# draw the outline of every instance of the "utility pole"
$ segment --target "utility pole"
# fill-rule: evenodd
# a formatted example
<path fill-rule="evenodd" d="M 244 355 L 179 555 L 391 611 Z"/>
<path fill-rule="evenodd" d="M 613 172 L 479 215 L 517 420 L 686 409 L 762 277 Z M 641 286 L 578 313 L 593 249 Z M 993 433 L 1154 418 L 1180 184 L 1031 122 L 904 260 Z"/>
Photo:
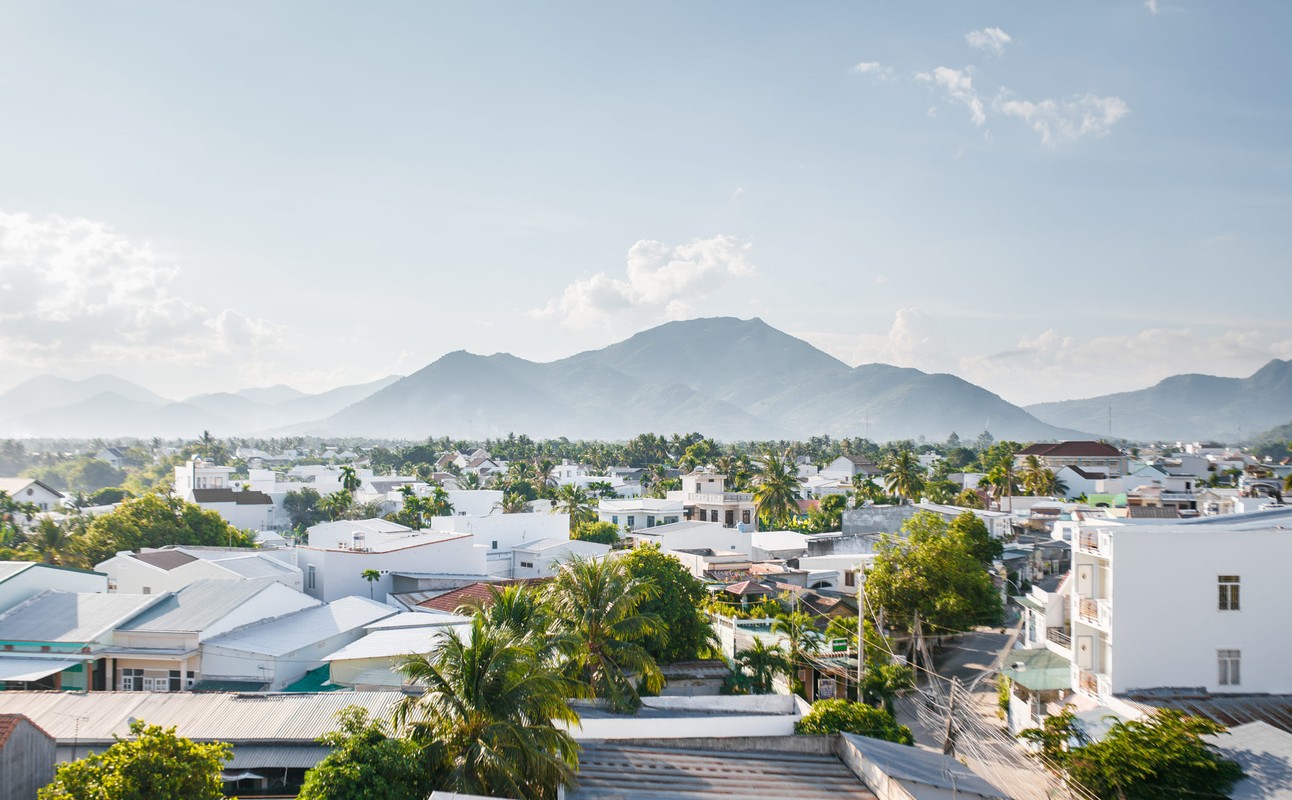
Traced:
<path fill-rule="evenodd" d="M 949 699 L 946 722 L 944 733 L 943 754 L 954 758 L 955 750 L 955 739 L 956 731 L 954 722 L 957 694 L 960 688 L 959 678 L 953 678 L 950 686 Z"/>

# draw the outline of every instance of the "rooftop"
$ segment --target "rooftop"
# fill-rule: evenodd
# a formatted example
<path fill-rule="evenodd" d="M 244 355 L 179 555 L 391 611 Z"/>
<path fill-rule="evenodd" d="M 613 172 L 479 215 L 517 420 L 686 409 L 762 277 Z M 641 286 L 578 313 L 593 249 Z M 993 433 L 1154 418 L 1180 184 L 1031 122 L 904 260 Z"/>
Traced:
<path fill-rule="evenodd" d="M 274 656 L 285 655 L 338 634 L 360 628 L 396 613 L 393 608 L 366 598 L 350 596 L 241 628 L 208 640 L 206 645 Z"/>
<path fill-rule="evenodd" d="M 451 614 L 461 607 L 476 605 L 487 606 L 493 602 L 494 589 L 500 590 L 507 586 L 543 582 L 549 579 L 514 579 L 490 582 L 477 582 L 445 592 L 429 599 L 416 603 L 419 607 Z"/>
<path fill-rule="evenodd" d="M 176 592 L 165 595 L 158 603 L 120 625 L 120 630 L 160 632 L 201 632 L 275 583 L 271 578 L 260 578 L 243 581 L 207 579 L 197 581 Z"/>
<path fill-rule="evenodd" d="M 1254 722 L 1264 722 L 1280 730 L 1292 733 L 1292 695 L 1240 694 L 1212 695 L 1202 688 L 1167 687 L 1154 689 L 1136 689 L 1118 696 L 1132 705 L 1149 712 L 1157 708 L 1173 708 L 1193 716 L 1207 717 L 1230 728 Z"/>
<path fill-rule="evenodd" d="M 448 623 L 438 626 L 378 630 L 369 633 L 362 638 L 320 659 L 328 662 L 350 660 L 392 658 L 415 654 L 430 654 L 438 649 L 441 637 L 461 633 L 470 629 L 470 625 L 466 623 Z"/>
<path fill-rule="evenodd" d="M 259 491 L 249 490 L 237 491 L 226 488 L 219 489 L 192 489 L 194 501 L 200 504 L 207 503 L 234 503 L 238 505 L 273 505 L 273 500 L 266 494 Z"/>
<path fill-rule="evenodd" d="M 1122 455 L 1121 451 L 1114 447 L 1103 442 L 1095 441 L 1065 441 L 1056 443 L 1040 443 L 1031 445 L 1019 451 L 1016 456 L 1023 457 L 1034 455 L 1041 457 L 1087 457 L 1116 458 Z"/>
<path fill-rule="evenodd" d="M 133 616 L 159 600 L 157 596 L 130 594 L 71 593 L 50 590 L 32 597 L 0 616 L 0 641 L 18 642 L 85 643 L 91 642 L 115 628 L 120 622 Z"/>

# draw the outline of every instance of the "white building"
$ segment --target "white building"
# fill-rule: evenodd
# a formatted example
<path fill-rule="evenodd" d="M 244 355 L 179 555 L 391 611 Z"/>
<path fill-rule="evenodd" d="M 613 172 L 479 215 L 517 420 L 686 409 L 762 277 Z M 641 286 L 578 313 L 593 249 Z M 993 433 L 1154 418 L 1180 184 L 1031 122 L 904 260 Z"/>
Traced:
<path fill-rule="evenodd" d="M 204 680 L 264 683 L 266 691 L 278 691 L 324 664 L 322 657 L 339 649 L 362 637 L 366 626 L 397 613 L 394 608 L 363 597 L 346 597 L 243 627 L 207 640 L 201 646 L 201 673 Z"/>
<path fill-rule="evenodd" d="M 1292 640 L 1281 634 L 1282 619 L 1292 605 L 1292 583 L 1287 580 L 1285 565 L 1292 561 L 1291 510 L 1202 518 L 1169 524 L 1107 521 L 1081 524 L 1073 543 L 1072 593 L 1073 689 L 1101 698 L 1134 690 L 1162 687 L 1197 687 L 1213 693 L 1292 693 L 1292 673 L 1286 667 L 1292 657 Z"/>
<path fill-rule="evenodd" d="M 469 631 L 470 619 L 450 614 L 416 614 L 421 618 L 408 621 L 413 615 L 401 613 L 399 627 L 384 626 L 380 622 L 369 626 L 364 636 L 334 652 L 324 655 L 321 660 L 328 663 L 331 683 L 361 690 L 401 689 L 406 682 L 398 668 L 403 659 L 410 654 L 431 655 L 437 650 L 446 635 L 463 635 Z"/>
<path fill-rule="evenodd" d="M 688 520 L 718 522 L 729 528 L 741 526 L 749 530 L 755 530 L 757 526 L 757 511 L 752 492 L 725 492 L 726 476 L 706 469 L 698 469 L 681 477 L 682 490 L 667 492 L 667 500 L 681 503 L 683 507 L 683 518 Z"/>
<path fill-rule="evenodd" d="M 657 544 L 662 550 L 710 550 L 747 554 L 751 553 L 753 532 L 725 526 L 717 522 L 683 521 L 649 528 L 643 528 L 633 531 L 631 538 L 636 544 L 647 543 Z"/>
<path fill-rule="evenodd" d="M 598 519 L 602 522 L 608 522 L 620 527 L 627 533 L 639 529 L 680 522 L 683 517 L 683 505 L 681 500 L 636 497 L 620 499 L 602 499 L 598 506 Z"/>
<path fill-rule="evenodd" d="M 578 540 L 558 539 L 541 539 L 514 546 L 511 551 L 512 559 L 512 578 L 532 578 L 549 577 L 556 574 L 561 564 L 573 558 L 592 559 L 603 557 L 611 551 L 610 545 Z"/>
<path fill-rule="evenodd" d="M 866 477 L 875 477 L 883 473 L 880 468 L 870 460 L 862 456 L 852 456 L 844 455 L 838 457 L 822 468 L 818 474 L 822 477 L 838 480 L 851 481 L 855 475 L 862 475 Z"/>
<path fill-rule="evenodd" d="M 199 457 L 195 457 L 188 460 L 184 465 L 175 467 L 175 474 L 173 492 L 176 496 L 184 497 L 197 489 L 224 489 L 232 487 L 231 475 L 236 470 L 232 467 L 218 466 Z"/>
<path fill-rule="evenodd" d="M 31 504 L 43 512 L 58 510 L 62 507 L 63 494 L 40 481 L 29 478 L 11 478 L 5 477 L 0 479 L 0 492 L 4 492 L 16 503 Z M 19 519 L 24 523 L 28 521 L 23 515 L 19 515 Z"/>
<path fill-rule="evenodd" d="M 0 561 L 0 614 L 28 599 L 48 590 L 73 593 L 104 593 L 108 591 L 108 576 L 104 573 L 24 561 Z"/>
<path fill-rule="evenodd" d="M 146 548 L 138 553 L 123 551 L 97 565 L 95 569 L 108 575 L 109 590 L 122 593 L 155 594 L 179 590 L 198 580 L 209 579 L 244 580 L 268 577 L 297 591 L 303 591 L 303 575 L 300 568 L 268 553 L 246 548 L 187 547 L 175 546 L 159 549 Z"/>
<path fill-rule="evenodd" d="M 472 534 L 440 531 L 418 531 L 384 520 L 360 520 L 323 523 L 308 530 L 308 544 L 284 550 L 271 551 L 274 556 L 297 564 L 304 572 L 304 592 L 327 602 L 349 595 L 368 596 L 383 602 L 392 590 L 392 572 L 461 575 L 486 575 L 486 548 L 476 544 Z M 379 577 L 370 583 L 363 575 L 367 570 L 375 570 Z"/>
<path fill-rule="evenodd" d="M 509 553 L 515 546 L 544 539 L 569 540 L 569 515 L 565 513 L 534 513 L 504 514 L 499 512 L 479 516 L 463 515 L 433 518 L 428 525 L 435 530 L 439 531 L 471 535 L 477 545 L 484 547 L 491 553 Z"/>

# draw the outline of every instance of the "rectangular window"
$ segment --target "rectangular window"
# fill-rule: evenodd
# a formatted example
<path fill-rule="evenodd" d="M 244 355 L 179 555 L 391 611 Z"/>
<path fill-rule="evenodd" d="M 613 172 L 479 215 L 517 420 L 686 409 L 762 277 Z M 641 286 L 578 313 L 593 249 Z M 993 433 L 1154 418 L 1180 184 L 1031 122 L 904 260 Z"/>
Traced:
<path fill-rule="evenodd" d="M 750 524 L 751 520 L 751 511 L 747 509 L 742 511 L 742 524 Z"/>
<path fill-rule="evenodd" d="M 618 515 L 612 515 L 611 519 L 612 523 L 613 524 L 617 526 L 619 523 L 619 519 Z"/>
<path fill-rule="evenodd" d="M 849 571 L 845 572 L 844 579 L 845 586 L 850 587 L 856 587 L 856 577 L 854 572 Z"/>
<path fill-rule="evenodd" d="M 521 561 L 519 565 L 523 568 L 533 568 L 533 563 L 529 562 Z"/>
<path fill-rule="evenodd" d="M 1220 575 L 1218 579 L 1218 610 L 1225 611 L 1240 611 L 1240 577 L 1233 575 Z"/>
<path fill-rule="evenodd" d="M 635 524 L 635 516 L 627 516 L 627 527 L 630 529 L 634 528 Z"/>
<path fill-rule="evenodd" d="M 168 677 L 168 685 L 169 691 L 176 692 L 183 690 L 181 675 L 180 670 L 170 670 Z"/>
<path fill-rule="evenodd" d="M 1234 649 L 1218 650 L 1218 684 L 1224 686 L 1240 686 L 1240 671 L 1241 651 Z"/>
<path fill-rule="evenodd" d="M 307 568 L 306 589 L 316 589 L 316 567 L 310 564 Z"/>

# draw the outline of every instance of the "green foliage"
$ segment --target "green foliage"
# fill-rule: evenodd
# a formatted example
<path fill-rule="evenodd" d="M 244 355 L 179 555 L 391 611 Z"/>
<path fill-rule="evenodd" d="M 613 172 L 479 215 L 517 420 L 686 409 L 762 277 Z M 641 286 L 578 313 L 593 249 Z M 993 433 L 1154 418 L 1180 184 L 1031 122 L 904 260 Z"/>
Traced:
<path fill-rule="evenodd" d="M 695 659 L 717 643 L 707 617 L 699 608 L 708 594 L 703 585 L 675 558 L 662 552 L 658 545 L 644 544 L 636 547 L 618 559 L 630 580 L 655 586 L 655 595 L 638 605 L 637 613 L 657 619 L 657 629 L 641 637 L 640 644 L 657 663 L 670 663 Z"/>
<path fill-rule="evenodd" d="M 744 686 L 753 694 L 767 694 L 772 692 L 773 682 L 776 676 L 789 674 L 792 668 L 790 660 L 778 644 L 768 647 L 761 638 L 755 638 L 749 648 L 738 651 L 735 657 L 736 672 L 745 680 L 737 681 L 737 685 Z"/>
<path fill-rule="evenodd" d="M 996 684 L 997 693 L 998 717 L 1002 720 L 1006 719 L 1011 704 L 1012 682 L 1010 678 L 1004 675 L 1000 675 L 997 679 Z"/>
<path fill-rule="evenodd" d="M 303 530 L 326 520 L 328 516 L 320 506 L 321 497 L 318 491 L 310 487 L 304 487 L 299 490 L 286 492 L 283 502 L 283 509 L 288 515 L 293 529 Z"/>
<path fill-rule="evenodd" d="M 910 667 L 899 664 L 876 661 L 870 661 L 867 665 L 861 682 L 862 698 L 865 703 L 880 704 L 891 715 L 895 713 L 894 700 L 898 695 L 915 687 L 914 671 Z"/>
<path fill-rule="evenodd" d="M 1226 758 L 1201 737 L 1225 733 L 1226 727 L 1210 720 L 1188 716 L 1174 709 L 1161 709 L 1145 719 L 1116 722 L 1100 742 L 1083 743 L 1077 735 L 1072 710 L 1066 709 L 1060 714 L 1048 718 L 1042 728 L 1022 731 L 1018 736 L 1039 746 L 1039 757 L 1065 771 L 1069 780 L 1102 800 L 1170 800 L 1181 797 L 1224 799 L 1245 773 L 1239 764 Z"/>
<path fill-rule="evenodd" d="M 1002 616 L 1001 602 L 990 576 L 969 543 L 962 536 L 950 534 L 942 518 L 930 512 L 918 512 L 902 526 L 907 538 L 886 536 L 881 539 L 875 561 L 867 573 L 864 590 L 871 607 L 884 609 L 888 626 L 902 630 L 911 630 L 917 612 L 924 624 L 934 626 L 939 632 L 968 630 L 976 625 L 995 624 Z"/>
<path fill-rule="evenodd" d="M 599 521 L 580 522 L 570 535 L 571 539 L 610 545 L 616 544 L 620 541 L 619 528 L 614 523 Z"/>
<path fill-rule="evenodd" d="M 569 515 L 570 530 L 574 531 L 579 524 L 594 521 L 596 517 L 595 503 L 592 498 L 584 488 L 575 484 L 565 484 L 556 488 L 553 494 L 553 502 L 552 513 L 565 513 Z"/>
<path fill-rule="evenodd" d="M 253 547 L 255 542 L 252 534 L 232 527 L 217 513 L 172 497 L 152 494 L 124 501 L 115 511 L 94 518 L 78 545 L 88 564 L 96 564 L 123 550 L 137 551 L 146 547 L 156 548 L 171 545 Z"/>
<path fill-rule="evenodd" d="M 330 747 L 332 751 L 307 773 L 297 800 L 424 800 L 436 787 L 442 777 L 442 749 L 435 746 L 422 747 L 409 739 L 393 737 L 384 721 L 370 719 L 366 710 L 357 706 L 351 706 L 338 713 L 339 729 L 322 737 L 319 742 Z"/>
<path fill-rule="evenodd" d="M 991 536 L 985 522 L 972 512 L 966 511 L 957 516 L 949 525 L 947 529 L 948 535 L 959 537 L 967 548 L 984 567 L 990 566 L 994 560 L 999 559 L 1003 553 L 1003 545 L 1001 541 Z"/>
<path fill-rule="evenodd" d="M 924 489 L 925 483 L 924 471 L 916 455 L 909 449 L 901 448 L 884 460 L 882 467 L 885 471 L 884 481 L 885 487 L 888 492 L 905 500 L 915 501 L 919 500 Z"/>
<path fill-rule="evenodd" d="M 958 494 L 954 499 L 953 504 L 961 507 L 973 509 L 985 509 L 985 505 L 980 494 L 976 491 L 971 489 L 965 489 Z"/>
<path fill-rule="evenodd" d="M 913 735 L 908 727 L 898 724 L 889 711 L 861 703 L 850 702 L 842 699 L 829 699 L 815 702 L 810 712 L 795 724 L 795 733 L 803 735 L 826 735 L 846 732 L 906 745 L 914 745 Z"/>
<path fill-rule="evenodd" d="M 122 470 L 112 467 L 109 463 L 85 456 L 46 467 L 29 469 L 27 474 L 57 489 L 74 493 L 78 492 L 91 493 L 101 489 L 120 485 L 126 479 L 126 473 Z"/>
<path fill-rule="evenodd" d="M 663 677 L 655 660 L 641 643 L 644 639 L 659 632 L 661 627 L 658 617 L 640 612 L 641 605 L 658 597 L 660 590 L 656 585 L 631 576 L 621 559 L 588 560 L 575 558 L 566 565 L 547 588 L 546 601 L 554 620 L 555 631 L 573 642 L 567 663 L 570 677 L 577 682 L 583 695 L 604 700 L 611 711 L 622 713 L 631 712 L 640 706 L 640 697 L 631 677 L 636 675 L 650 691 L 658 691 L 663 686 Z"/>
<path fill-rule="evenodd" d="M 567 731 L 556 728 L 552 722 L 577 723 L 578 717 L 565 702 L 569 686 L 531 646 L 506 630 L 489 625 L 483 616 L 476 616 L 466 637 L 446 633 L 433 659 L 422 655 L 408 656 L 401 669 L 408 678 L 425 689 L 422 695 L 406 697 L 397 709 L 396 721 L 420 745 L 442 748 L 443 773 L 436 788 L 452 792 L 529 800 L 555 799 L 559 786 L 572 782 L 577 766 L 577 745 Z"/>
<path fill-rule="evenodd" d="M 794 461 L 788 453 L 782 454 L 769 449 L 763 457 L 763 466 L 756 477 L 753 495 L 759 517 L 770 527 L 784 529 L 798 513 L 798 504 L 801 494 Z"/>
<path fill-rule="evenodd" d="M 111 505 L 119 503 L 133 495 L 123 489 L 115 487 L 104 488 L 90 494 L 87 499 L 90 506 L 96 506 Z"/>
<path fill-rule="evenodd" d="M 221 766 L 231 758 L 231 747 L 222 743 L 197 743 L 175 735 L 175 729 L 147 725 L 141 720 L 130 724 L 131 738 L 117 737 L 117 742 L 103 752 L 60 765 L 53 782 L 38 791 L 38 800 L 222 800 Z"/>

